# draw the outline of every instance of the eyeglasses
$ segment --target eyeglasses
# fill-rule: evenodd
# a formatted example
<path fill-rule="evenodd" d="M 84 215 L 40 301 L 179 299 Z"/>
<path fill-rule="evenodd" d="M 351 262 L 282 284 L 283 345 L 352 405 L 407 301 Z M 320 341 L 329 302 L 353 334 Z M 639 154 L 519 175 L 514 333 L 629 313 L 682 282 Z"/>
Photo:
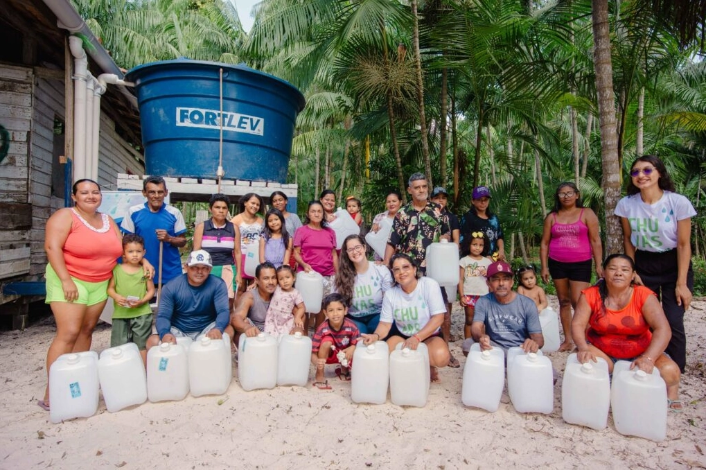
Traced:
<path fill-rule="evenodd" d="M 630 173 L 631 177 L 636 177 L 638 176 L 642 173 L 647 176 L 651 174 L 655 169 L 656 168 L 648 167 L 644 167 L 646 168 L 638 169 L 632 169 Z"/>
<path fill-rule="evenodd" d="M 346 250 L 348 252 L 346 253 L 351 253 L 363 251 L 364 249 L 363 245 L 358 245 L 356 246 L 355 246 Z"/>
<path fill-rule="evenodd" d="M 562 192 L 558 193 L 558 197 L 563 198 L 568 198 L 573 196 L 577 193 L 574 191 L 565 191 L 567 192 Z"/>

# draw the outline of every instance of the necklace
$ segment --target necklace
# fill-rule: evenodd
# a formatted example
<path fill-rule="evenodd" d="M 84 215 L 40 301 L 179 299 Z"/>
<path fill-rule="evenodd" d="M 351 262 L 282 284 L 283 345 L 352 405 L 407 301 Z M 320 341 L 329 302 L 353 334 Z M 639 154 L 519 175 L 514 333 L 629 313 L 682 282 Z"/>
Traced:
<path fill-rule="evenodd" d="M 90 224 L 87 220 L 85 220 L 75 208 L 71 208 L 72 211 L 82 223 L 85 226 L 91 230 L 97 233 L 106 233 L 110 228 L 110 223 L 107 214 L 101 214 L 102 224 L 102 228 L 96 228 Z"/>

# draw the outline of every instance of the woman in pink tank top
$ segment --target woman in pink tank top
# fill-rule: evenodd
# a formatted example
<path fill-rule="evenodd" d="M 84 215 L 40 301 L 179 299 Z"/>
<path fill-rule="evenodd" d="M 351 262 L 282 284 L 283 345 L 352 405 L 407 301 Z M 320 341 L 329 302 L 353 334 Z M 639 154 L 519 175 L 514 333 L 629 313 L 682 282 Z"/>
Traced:
<path fill-rule="evenodd" d="M 91 179 L 81 179 L 72 186 L 72 198 L 76 206 L 58 210 L 47 221 L 45 232 L 45 249 L 48 261 L 46 272 L 46 303 L 49 303 L 56 322 L 57 331 L 47 354 L 47 374 L 55 360 L 62 354 L 81 352 L 90 350 L 93 331 L 107 301 L 107 287 L 112 271 L 123 251 L 120 232 L 115 222 L 109 215 L 98 212 L 102 197 L 99 185 Z M 40 407 L 49 410 L 49 390 L 48 385 L 43 400 L 37 401 Z M 155 269 L 143 260 L 146 271 L 151 277 Z"/>
<path fill-rule="evenodd" d="M 597 277 L 602 278 L 602 246 L 599 234 L 599 220 L 591 209 L 583 207 L 578 188 L 572 182 L 562 182 L 555 192 L 555 206 L 552 212 L 545 218 L 540 250 L 541 266 L 541 277 L 546 284 L 552 276 L 560 305 L 560 316 L 565 338 L 559 351 L 571 350 L 573 346 L 571 331 L 572 311 L 576 306 L 582 290 L 589 287 L 591 279 L 592 258 L 594 258 Z"/>

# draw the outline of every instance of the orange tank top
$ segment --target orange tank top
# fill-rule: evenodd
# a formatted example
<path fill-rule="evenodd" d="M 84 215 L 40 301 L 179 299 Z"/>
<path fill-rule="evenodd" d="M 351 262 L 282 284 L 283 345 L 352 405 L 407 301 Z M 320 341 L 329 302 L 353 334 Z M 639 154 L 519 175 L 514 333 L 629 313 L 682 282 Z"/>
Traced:
<path fill-rule="evenodd" d="M 101 214 L 103 224 L 100 229 L 96 229 L 81 217 L 76 211 L 72 208 L 72 224 L 71 229 L 63 247 L 64 258 L 67 270 L 71 276 L 86 282 L 100 282 L 110 279 L 112 275 L 112 271 L 123 251 L 121 239 L 110 223 L 110 217 L 106 214 Z"/>
<path fill-rule="evenodd" d="M 592 311 L 587 330 L 587 338 L 590 343 L 611 357 L 618 359 L 627 359 L 634 358 L 643 354 L 650 344 L 652 336 L 650 328 L 643 315 L 642 308 L 647 298 L 655 294 L 648 288 L 641 286 L 634 286 L 632 295 L 628 304 L 620 310 L 613 310 L 603 307 L 598 286 L 594 286 L 582 291 Z"/>

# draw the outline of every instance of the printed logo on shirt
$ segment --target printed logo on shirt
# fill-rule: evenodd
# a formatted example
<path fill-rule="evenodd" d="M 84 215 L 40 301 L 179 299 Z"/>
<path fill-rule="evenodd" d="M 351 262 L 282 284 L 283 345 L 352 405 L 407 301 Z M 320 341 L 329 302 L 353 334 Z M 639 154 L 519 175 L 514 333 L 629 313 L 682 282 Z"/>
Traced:
<path fill-rule="evenodd" d="M 658 233 L 659 227 L 659 219 L 652 217 L 646 218 L 628 218 L 629 223 L 632 231 L 631 235 L 632 243 L 636 248 L 646 248 L 644 247 L 660 248 L 663 244 Z M 670 221 L 669 214 L 666 218 L 666 222 Z M 663 213 L 668 211 L 664 208 L 663 208 Z M 670 210 L 670 215 L 672 215 L 674 211 Z"/>

